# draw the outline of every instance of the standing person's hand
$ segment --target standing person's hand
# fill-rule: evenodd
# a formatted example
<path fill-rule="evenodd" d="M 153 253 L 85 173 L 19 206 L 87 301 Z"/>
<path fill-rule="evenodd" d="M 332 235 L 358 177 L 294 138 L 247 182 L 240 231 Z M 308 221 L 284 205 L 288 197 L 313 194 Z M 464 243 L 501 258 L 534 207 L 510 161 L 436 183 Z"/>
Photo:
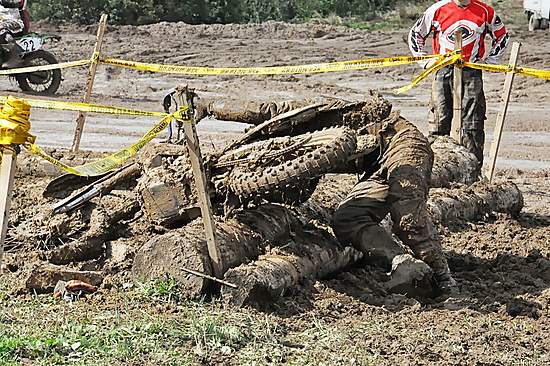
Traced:
<path fill-rule="evenodd" d="M 489 64 L 495 65 L 499 64 L 499 59 L 498 57 L 494 57 L 488 56 L 483 61 L 484 63 Z"/>

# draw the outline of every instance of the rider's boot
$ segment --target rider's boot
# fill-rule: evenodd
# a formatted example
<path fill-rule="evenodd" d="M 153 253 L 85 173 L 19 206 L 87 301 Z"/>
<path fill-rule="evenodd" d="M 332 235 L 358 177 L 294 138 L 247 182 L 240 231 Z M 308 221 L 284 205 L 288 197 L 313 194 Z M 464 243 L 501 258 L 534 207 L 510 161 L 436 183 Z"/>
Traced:
<path fill-rule="evenodd" d="M 15 68 L 23 66 L 23 50 L 18 44 L 14 43 L 11 43 L 2 45 L 4 55 L 3 59 L 7 61 L 2 62 L 2 68 L 9 69 Z"/>

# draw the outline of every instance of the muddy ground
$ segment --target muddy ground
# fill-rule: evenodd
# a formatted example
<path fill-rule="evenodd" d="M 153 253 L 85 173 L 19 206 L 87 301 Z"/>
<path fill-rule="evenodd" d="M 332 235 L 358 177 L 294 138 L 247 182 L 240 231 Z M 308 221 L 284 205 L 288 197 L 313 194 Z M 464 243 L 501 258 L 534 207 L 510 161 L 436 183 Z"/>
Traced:
<path fill-rule="evenodd" d="M 244 310 L 240 312 L 211 309 L 243 332 L 254 332 L 254 324 L 270 335 L 266 338 L 248 336 L 238 342 L 222 341 L 212 347 L 207 355 L 190 352 L 200 343 L 200 336 L 175 344 L 160 345 L 160 350 L 171 348 L 190 353 L 188 363 L 217 364 L 354 364 L 404 364 L 541 365 L 550 363 L 550 342 L 546 334 L 550 331 L 550 185 L 548 180 L 550 155 L 550 125 L 548 83 L 542 80 L 518 77 L 513 91 L 497 178 L 515 181 L 525 194 L 526 206 L 518 219 L 502 216 L 488 217 L 483 222 L 465 223 L 441 230 L 445 250 L 461 291 L 459 297 L 443 302 L 420 303 L 400 296 L 381 296 L 367 269 L 359 268 L 310 285 L 260 311 Z M 269 23 L 261 25 L 194 26 L 180 24 L 161 24 L 139 27 L 109 27 L 104 50 L 107 55 L 131 60 L 211 66 L 284 65 L 408 54 L 403 31 L 364 31 L 326 25 L 296 25 Z M 404 96 L 392 96 L 391 90 L 408 82 L 419 71 L 414 65 L 387 70 L 306 76 L 245 77 L 174 77 L 101 67 L 94 92 L 94 102 L 159 111 L 163 91 L 182 83 L 190 84 L 204 97 L 251 98 L 259 100 L 279 100 L 328 96 L 357 99 L 371 88 L 384 92 L 404 115 L 426 132 L 426 109 L 430 83 L 425 82 Z M 120 312 L 120 318 L 146 316 L 169 322 L 181 315 L 186 305 L 171 305 L 160 310 L 153 301 L 132 302 L 127 298 L 135 293 L 127 289 L 114 292 L 104 289 L 92 303 L 76 305 L 90 324 L 102 324 L 105 314 Z M 84 133 L 83 148 L 98 151 L 113 150 L 144 133 L 153 121 L 140 119 L 115 119 L 92 115 Z M 68 147 L 72 138 L 75 114 L 35 110 L 33 114 L 33 129 L 43 146 Z M 61 33 L 65 40 L 50 48 L 63 62 L 89 57 L 93 47 L 94 27 L 55 27 L 43 24 L 37 30 Z M 521 65 L 550 69 L 550 37 L 546 32 L 528 33 L 523 25 L 511 28 L 512 40 L 522 40 Z M 32 210 L 48 180 L 44 178 L 29 182 L 29 175 L 18 178 L 11 224 L 23 215 L 40 215 Z M 208 121 L 200 126 L 202 142 L 208 148 L 220 148 L 243 129 L 243 125 Z M 2 322 L 14 332 L 31 332 L 24 327 L 32 327 L 34 315 L 12 306 L 15 300 L 2 296 Z M 485 75 L 488 104 L 487 137 L 491 141 L 504 75 Z M 67 70 L 57 100 L 78 100 L 82 93 L 85 70 Z M 40 316 L 55 317 L 56 312 L 64 312 L 65 304 L 54 304 L 46 297 L 35 298 L 22 298 Z M 133 354 L 115 360 L 121 363 L 158 364 L 162 359 L 136 348 Z M 9 255 L 15 257 L 32 252 L 33 248 L 9 242 Z M 16 93 L 16 87 L 5 86 L 5 93 Z M 24 355 L 31 364 L 40 361 Z M 136 247 L 143 241 L 137 239 L 132 245 Z M 11 287 L 3 282 L 1 289 Z"/>
<path fill-rule="evenodd" d="M 147 62 L 211 66 L 264 66 L 312 63 L 410 54 L 404 39 L 408 30 L 392 31 L 367 31 L 327 25 L 293 25 L 270 22 L 262 25 L 233 25 L 195 26 L 165 23 L 141 27 L 119 26 L 109 27 L 104 44 L 104 56 Z M 167 90 L 183 83 L 195 88 L 200 96 L 207 98 L 217 97 L 242 99 L 275 100 L 311 98 L 321 96 L 357 99 L 372 89 L 383 92 L 405 116 L 426 132 L 426 107 L 429 96 L 430 82 L 426 82 L 404 95 L 393 95 L 392 90 L 409 82 L 421 70 L 415 65 L 386 69 L 344 73 L 263 77 L 249 76 L 236 78 L 231 76 L 213 77 L 164 75 L 100 66 L 92 100 L 98 103 L 128 106 L 148 110 L 161 110 L 161 98 Z M 547 82 L 541 79 L 518 77 L 514 87 L 502 149 L 502 158 L 499 164 L 504 167 L 543 169 L 550 158 L 548 146 L 550 139 L 550 117 L 547 113 Z M 127 118 L 114 119 L 103 116 L 91 116 L 84 133 L 83 149 L 110 150 L 132 141 L 151 126 L 152 120 Z M 64 37 L 61 43 L 47 47 L 63 61 L 89 58 L 93 50 L 95 27 L 55 27 L 39 24 L 35 30 L 60 34 Z M 41 144 L 47 146 L 65 147 L 71 144 L 75 114 L 35 110 L 33 114 L 33 127 Z M 550 67 L 547 55 L 550 51 L 547 32 L 529 33 L 520 25 L 511 27 L 511 41 L 522 41 L 520 65 L 544 68 Z M 485 78 L 488 103 L 487 144 L 491 141 L 494 122 L 497 114 L 504 76 L 500 74 L 487 74 Z M 61 88 L 56 98 L 63 100 L 79 100 L 83 93 L 86 68 L 66 70 Z M 202 125 L 203 141 L 218 145 L 220 134 L 225 137 L 241 130 L 243 126 L 213 122 Z M 1 88 L 10 93 L 17 92 L 16 86 Z"/>

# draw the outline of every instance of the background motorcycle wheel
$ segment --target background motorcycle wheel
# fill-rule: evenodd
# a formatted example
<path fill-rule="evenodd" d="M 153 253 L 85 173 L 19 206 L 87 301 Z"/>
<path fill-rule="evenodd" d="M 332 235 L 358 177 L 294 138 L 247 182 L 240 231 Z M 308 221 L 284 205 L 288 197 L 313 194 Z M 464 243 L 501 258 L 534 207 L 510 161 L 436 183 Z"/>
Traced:
<path fill-rule="evenodd" d="M 60 69 L 55 69 L 53 70 L 32 72 L 34 73 L 19 74 L 15 76 L 18 83 L 23 92 L 40 95 L 53 95 L 59 88 L 62 78 Z M 52 54 L 44 50 L 37 50 L 39 51 L 32 52 L 24 56 L 25 67 L 34 66 L 41 66 L 53 64 L 57 64 L 58 62 Z"/>
<path fill-rule="evenodd" d="M 352 129 L 342 128 L 331 128 L 298 136 L 291 137 L 300 147 L 289 156 L 282 156 L 280 161 L 267 164 L 258 164 L 252 171 L 250 168 L 236 167 L 231 174 L 230 187 L 235 194 L 246 199 L 247 197 L 265 198 L 271 201 L 282 192 L 286 192 L 290 196 L 300 191 L 305 191 L 310 195 L 314 189 L 310 186 L 316 182 L 319 177 L 334 170 L 342 164 L 346 164 L 348 159 L 356 150 L 356 137 Z M 255 143 L 256 151 L 264 149 L 271 152 L 274 142 L 281 137 Z M 302 193 L 297 201 L 303 201 Z M 299 142 L 308 139 L 305 144 Z"/>

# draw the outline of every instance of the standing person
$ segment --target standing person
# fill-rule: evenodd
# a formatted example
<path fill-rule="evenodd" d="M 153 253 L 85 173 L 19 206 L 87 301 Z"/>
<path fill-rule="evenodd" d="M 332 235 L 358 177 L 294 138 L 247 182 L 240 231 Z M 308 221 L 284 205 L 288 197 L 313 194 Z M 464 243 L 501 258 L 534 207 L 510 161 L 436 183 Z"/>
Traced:
<path fill-rule="evenodd" d="M 463 60 L 472 63 L 482 62 L 490 64 L 498 64 L 503 54 L 510 38 L 500 18 L 490 6 L 478 0 L 442 0 L 430 6 L 412 28 L 409 35 L 409 48 L 414 56 L 428 55 L 425 39 L 433 32 L 433 54 L 444 54 L 454 50 L 455 44 L 455 32 L 462 31 L 463 46 L 462 50 Z M 462 144 L 479 159 L 479 173 L 483 162 L 483 151 L 485 138 L 484 127 L 484 122 L 486 118 L 486 102 L 483 88 L 482 71 L 465 67 L 463 71 L 462 128 Z M 452 94 L 453 72 L 453 66 L 448 66 L 438 71 L 433 82 L 430 106 L 430 136 L 449 135 L 453 116 L 453 98 Z M 488 34 L 492 40 L 491 49 L 486 53 L 484 38 Z M 425 67 L 430 65 L 426 62 Z"/>
<path fill-rule="evenodd" d="M 22 14 L 26 14 L 26 0 L 0 0 L 0 45 L 2 46 L 3 60 L 2 68 L 11 68 L 19 66 L 21 60 L 21 56 L 23 51 L 21 47 L 15 43 L 14 36 L 18 35 L 25 32 L 28 26 L 22 17 Z"/>

